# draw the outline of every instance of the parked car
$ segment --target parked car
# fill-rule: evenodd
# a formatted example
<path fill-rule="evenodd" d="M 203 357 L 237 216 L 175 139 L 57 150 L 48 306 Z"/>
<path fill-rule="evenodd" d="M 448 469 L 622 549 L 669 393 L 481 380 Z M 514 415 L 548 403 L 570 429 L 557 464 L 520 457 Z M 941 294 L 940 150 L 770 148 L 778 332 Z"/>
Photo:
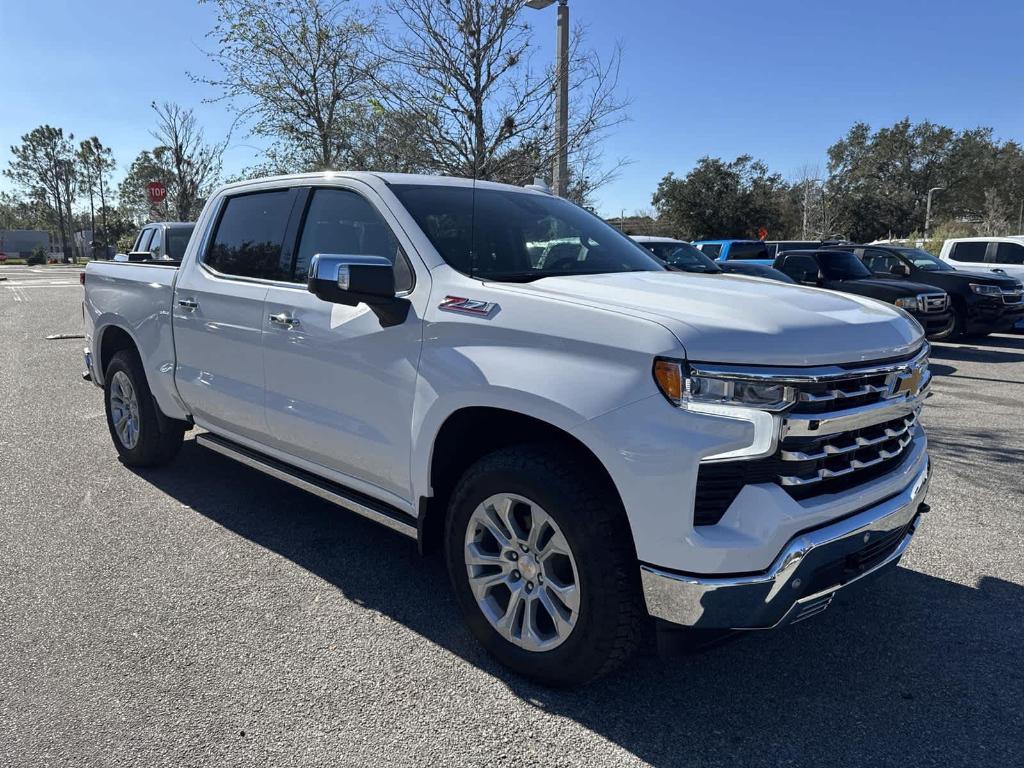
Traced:
<path fill-rule="evenodd" d="M 924 250 L 908 247 L 872 244 L 833 247 L 856 254 L 875 276 L 927 285 L 945 291 L 950 297 L 954 318 L 953 336 L 978 335 L 1009 330 L 1024 319 L 1024 294 L 1021 282 L 1014 278 L 992 272 L 961 271 Z"/>
<path fill-rule="evenodd" d="M 639 243 L 656 255 L 662 262 L 676 270 L 698 273 L 715 274 L 739 274 L 764 278 L 790 283 L 794 282 L 790 277 L 775 269 L 761 264 L 742 261 L 715 262 L 690 243 L 666 237 L 642 236 L 632 236 L 633 240 Z"/>
<path fill-rule="evenodd" d="M 141 229 L 129 254 L 116 254 L 114 261 L 180 261 L 193 232 L 195 224 L 186 222 L 156 222 L 145 226 Z"/>
<path fill-rule="evenodd" d="M 651 252 L 659 259 L 667 265 L 677 270 L 695 273 L 717 274 L 723 271 L 715 262 L 690 243 L 673 238 L 637 235 L 630 238 Z"/>
<path fill-rule="evenodd" d="M 944 242 L 938 257 L 958 269 L 1001 272 L 1019 280 L 1024 280 L 1024 236 L 1016 237 L 980 237 L 948 239 Z"/>
<path fill-rule="evenodd" d="M 931 286 L 902 279 L 876 278 L 855 254 L 846 250 L 819 249 L 815 250 L 785 252 L 776 259 L 775 267 L 788 275 L 800 284 L 816 286 L 881 300 L 899 307 L 915 318 L 925 330 L 927 337 L 931 339 L 945 338 L 953 332 L 954 318 L 948 294 Z"/>
<path fill-rule="evenodd" d="M 133 467 L 168 463 L 192 426 L 203 428 L 196 443 L 410 536 L 425 553 L 442 548 L 455 594 L 472 633 L 502 664 L 548 684 L 580 684 L 614 668 L 636 647 L 649 616 L 688 627 L 765 629 L 800 621 L 825 609 L 837 591 L 896 564 L 915 533 L 929 483 L 927 440 L 917 418 L 929 388 L 928 348 L 919 325 L 893 308 L 845 295 L 762 281 L 670 273 L 644 249 L 579 206 L 542 192 L 481 181 L 417 175 L 331 172 L 251 181 L 225 186 L 209 198 L 180 264 L 90 262 L 83 279 L 87 377 L 103 388 L 108 428 L 122 462 Z M 575 252 L 536 267 L 526 244 L 554 235 L 576 238 Z"/>
<path fill-rule="evenodd" d="M 768 266 L 772 265 L 773 258 L 769 253 L 765 242 L 758 240 L 700 240 L 692 243 L 704 253 L 711 258 L 721 262 L 735 260 L 751 261 Z"/>

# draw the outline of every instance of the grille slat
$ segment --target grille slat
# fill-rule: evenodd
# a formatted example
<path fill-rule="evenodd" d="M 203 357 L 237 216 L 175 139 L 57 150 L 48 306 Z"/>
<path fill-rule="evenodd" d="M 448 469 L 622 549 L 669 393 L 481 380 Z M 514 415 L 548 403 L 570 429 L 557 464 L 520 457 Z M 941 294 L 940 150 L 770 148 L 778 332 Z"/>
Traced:
<path fill-rule="evenodd" d="M 821 381 L 783 381 L 797 389 L 797 401 L 783 418 L 782 434 L 775 454 L 761 459 L 706 462 L 699 466 L 694 507 L 694 525 L 716 525 L 745 485 L 775 483 L 796 500 L 844 491 L 875 479 L 895 469 L 903 462 L 914 441 L 914 430 L 929 381 L 926 353 L 918 353 L 886 370 L 864 368 L 860 374 L 856 369 Z"/>
<path fill-rule="evenodd" d="M 948 305 L 948 295 L 944 293 L 939 294 L 924 294 L 920 297 L 923 302 L 922 310 L 926 313 L 937 313 L 945 311 Z"/>

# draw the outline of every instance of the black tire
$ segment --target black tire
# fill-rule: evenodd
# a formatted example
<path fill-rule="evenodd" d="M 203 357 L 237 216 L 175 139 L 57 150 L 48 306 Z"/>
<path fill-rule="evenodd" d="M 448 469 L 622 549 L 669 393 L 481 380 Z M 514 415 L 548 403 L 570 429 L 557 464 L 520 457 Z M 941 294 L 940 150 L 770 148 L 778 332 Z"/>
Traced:
<path fill-rule="evenodd" d="M 522 445 L 499 450 L 480 459 L 462 476 L 451 499 L 446 522 L 446 559 L 451 581 L 468 626 L 487 651 L 503 665 L 526 677 L 551 686 L 566 687 L 584 685 L 618 667 L 632 655 L 650 623 L 643 606 L 638 564 L 627 519 L 612 488 L 594 480 L 594 469 L 574 457 L 569 450 L 542 445 Z M 470 587 L 465 558 L 465 537 L 474 509 L 490 496 L 502 493 L 516 494 L 537 503 L 560 528 L 575 558 L 581 603 L 575 625 L 563 643 L 547 651 L 530 651 L 513 644 L 494 629 L 480 608 Z"/>
<path fill-rule="evenodd" d="M 113 355 L 104 374 L 104 398 L 108 429 L 121 459 L 126 465 L 142 467 L 159 465 L 170 461 L 178 452 L 182 444 L 186 426 L 181 422 L 163 417 L 159 414 L 138 355 L 132 350 L 121 350 Z M 112 416 L 111 396 L 113 378 L 120 372 L 127 376 L 137 398 L 139 421 L 138 438 L 134 446 L 128 447 L 118 434 Z"/>
<path fill-rule="evenodd" d="M 954 322 L 952 331 L 947 338 L 950 340 L 962 339 L 966 337 L 966 314 L 964 310 L 954 309 Z"/>

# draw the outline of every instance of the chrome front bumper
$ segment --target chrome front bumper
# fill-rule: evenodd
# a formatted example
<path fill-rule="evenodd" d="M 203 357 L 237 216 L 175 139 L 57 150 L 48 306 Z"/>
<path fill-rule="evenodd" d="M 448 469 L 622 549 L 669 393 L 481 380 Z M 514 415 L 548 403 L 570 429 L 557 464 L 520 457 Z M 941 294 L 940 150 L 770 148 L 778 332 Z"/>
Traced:
<path fill-rule="evenodd" d="M 742 629 L 765 629 L 793 623 L 823 611 L 838 591 L 870 575 L 895 566 L 908 546 L 918 524 L 929 481 L 929 469 L 926 465 L 906 489 L 894 497 L 836 522 L 798 535 L 791 540 L 765 572 L 728 576 L 707 576 L 680 573 L 645 564 L 641 566 L 641 578 L 648 611 L 652 616 L 680 625 L 702 628 Z"/>

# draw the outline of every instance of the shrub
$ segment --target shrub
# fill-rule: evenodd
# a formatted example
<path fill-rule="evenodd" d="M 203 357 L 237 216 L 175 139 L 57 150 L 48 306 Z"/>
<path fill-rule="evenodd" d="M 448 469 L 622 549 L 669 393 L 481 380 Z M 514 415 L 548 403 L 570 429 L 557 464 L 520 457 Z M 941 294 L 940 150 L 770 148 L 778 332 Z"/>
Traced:
<path fill-rule="evenodd" d="M 47 259 L 45 251 L 41 246 L 37 246 L 26 260 L 27 265 L 40 265 L 46 263 Z"/>

